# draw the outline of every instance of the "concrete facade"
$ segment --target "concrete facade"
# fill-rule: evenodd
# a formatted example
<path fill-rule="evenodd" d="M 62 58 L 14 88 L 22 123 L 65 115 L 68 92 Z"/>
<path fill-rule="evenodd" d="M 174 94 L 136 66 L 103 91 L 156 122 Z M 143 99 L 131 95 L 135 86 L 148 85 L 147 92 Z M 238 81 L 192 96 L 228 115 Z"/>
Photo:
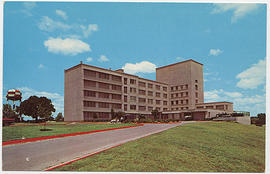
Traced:
<path fill-rule="evenodd" d="M 133 75 L 127 74 L 121 69 L 115 71 L 101 68 L 81 63 L 69 69 L 65 70 L 65 92 L 64 103 L 65 121 L 100 121 L 111 120 L 111 108 L 116 112 L 121 111 L 127 114 L 150 116 L 152 110 L 157 109 L 161 114 L 160 119 L 177 119 L 182 120 L 191 115 L 195 120 L 203 120 L 214 116 L 218 113 L 228 113 L 233 111 L 233 104 L 228 102 L 204 103 L 203 80 L 203 64 L 192 60 L 189 60 L 161 67 L 156 69 L 156 81 L 146 79 Z"/>

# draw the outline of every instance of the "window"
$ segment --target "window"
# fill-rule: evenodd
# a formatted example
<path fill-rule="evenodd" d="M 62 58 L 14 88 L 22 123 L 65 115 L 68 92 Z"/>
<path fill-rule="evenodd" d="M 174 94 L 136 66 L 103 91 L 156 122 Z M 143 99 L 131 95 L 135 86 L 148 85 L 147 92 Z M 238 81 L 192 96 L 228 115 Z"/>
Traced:
<path fill-rule="evenodd" d="M 173 87 L 171 87 L 171 91 L 173 91 Z"/>
<path fill-rule="evenodd" d="M 134 84 L 136 84 L 136 80 L 134 79 L 130 79 L 130 84 L 136 85 Z"/>
<path fill-rule="evenodd" d="M 127 93 L 127 87 L 124 87 L 124 93 Z"/>
<path fill-rule="evenodd" d="M 163 97 L 166 98 L 167 98 L 167 94 L 163 94 Z"/>
<path fill-rule="evenodd" d="M 183 100 L 181 100 L 181 104 L 183 104 Z"/>
<path fill-rule="evenodd" d="M 130 105 L 130 110 L 136 110 L 136 105 Z"/>
<path fill-rule="evenodd" d="M 159 90 L 160 90 L 160 85 L 156 85 L 156 89 Z"/>
<path fill-rule="evenodd" d="M 167 108 L 163 108 L 163 111 L 167 111 L 168 109 Z"/>
<path fill-rule="evenodd" d="M 153 99 L 148 99 L 148 104 L 153 104 Z"/>
<path fill-rule="evenodd" d="M 174 101 L 176 102 L 176 105 L 178 105 L 178 100 Z"/>
<path fill-rule="evenodd" d="M 152 111 L 153 109 L 153 107 L 148 106 L 148 111 Z"/>
<path fill-rule="evenodd" d="M 96 87 L 96 82 L 95 81 L 85 80 L 84 81 L 84 87 Z"/>
<path fill-rule="evenodd" d="M 195 92 L 195 97 L 198 98 L 198 92 Z"/>
<path fill-rule="evenodd" d="M 188 102 L 190 101 L 186 100 L 186 104 L 190 103 Z"/>
<path fill-rule="evenodd" d="M 145 111 L 146 110 L 146 106 L 139 106 L 139 110 L 141 111 Z"/>
<path fill-rule="evenodd" d="M 198 83 L 198 80 L 195 80 L 195 83 Z"/>
<path fill-rule="evenodd" d="M 195 85 L 195 90 L 198 90 L 198 85 Z"/>
<path fill-rule="evenodd" d="M 144 98 L 139 98 L 139 103 L 146 103 L 146 99 Z"/>
<path fill-rule="evenodd" d="M 99 78 L 104 79 L 110 80 L 109 79 L 109 74 L 99 72 Z"/>
<path fill-rule="evenodd" d="M 199 109 L 203 109 L 205 107 L 202 106 L 198 106 L 195 108 Z"/>
<path fill-rule="evenodd" d="M 121 100 L 121 95 L 117 94 L 112 94 L 112 99 L 117 100 Z"/>
<path fill-rule="evenodd" d="M 126 86 L 127 82 L 127 78 L 124 78 L 124 83 Z"/>
<path fill-rule="evenodd" d="M 84 69 L 84 76 L 89 77 L 96 77 L 96 72 L 91 70 L 88 70 Z"/>
<path fill-rule="evenodd" d="M 188 96 L 188 92 L 184 93 L 187 95 L 185 96 Z"/>
<path fill-rule="evenodd" d="M 171 105 L 174 105 L 174 101 L 171 101 Z"/>
<path fill-rule="evenodd" d="M 114 81 L 121 82 L 121 77 L 119 76 L 112 75 L 112 80 Z"/>
<path fill-rule="evenodd" d="M 153 88 L 153 84 L 148 83 L 148 88 Z"/>
<path fill-rule="evenodd" d="M 101 103 L 98 103 L 99 108 L 109 108 L 109 103 L 99 102 Z"/>
<path fill-rule="evenodd" d="M 106 83 L 100 83 L 99 81 L 99 88 L 106 89 L 110 89 L 110 85 Z"/>
<path fill-rule="evenodd" d="M 156 104 L 160 105 L 160 100 L 156 100 Z"/>
<path fill-rule="evenodd" d="M 83 101 L 84 105 L 84 107 L 95 107 L 96 106 L 96 102 L 90 101 Z"/>
<path fill-rule="evenodd" d="M 167 105 L 167 101 L 163 101 L 163 105 Z"/>
<path fill-rule="evenodd" d="M 188 89 L 188 84 L 186 84 L 185 87 L 185 89 Z"/>
<path fill-rule="evenodd" d="M 175 90 L 178 90 L 178 86 L 174 87 L 177 89 Z"/>
<path fill-rule="evenodd" d="M 174 94 L 171 94 L 171 98 L 174 98 Z"/>
<path fill-rule="evenodd" d="M 130 102 L 136 102 L 136 96 L 130 96 Z"/>
<path fill-rule="evenodd" d="M 119 85 L 112 85 L 112 90 L 121 91 L 121 86 Z"/>
<path fill-rule="evenodd" d="M 124 111 L 127 111 L 127 104 L 125 104 L 124 107 Z"/>
<path fill-rule="evenodd" d="M 141 95 L 145 95 L 145 90 L 139 90 L 139 94 Z"/>
<path fill-rule="evenodd" d="M 160 93 L 158 92 L 156 92 L 156 97 L 160 97 Z"/>
<path fill-rule="evenodd" d="M 134 88 L 130 87 L 130 93 L 136 93 L 136 88 Z"/>
<path fill-rule="evenodd" d="M 99 114 L 99 118 L 109 118 L 109 113 L 102 112 L 100 113 Z"/>
<path fill-rule="evenodd" d="M 116 103 L 112 104 L 112 108 L 115 109 L 121 109 L 122 107 L 122 105 L 120 104 L 114 104 Z"/>
<path fill-rule="evenodd" d="M 153 96 L 153 92 L 152 91 L 148 91 L 148 96 Z"/>
<path fill-rule="evenodd" d="M 160 111 L 162 109 L 160 107 L 156 107 L 156 110 Z"/>
<path fill-rule="evenodd" d="M 163 87 L 163 91 L 167 91 L 167 87 Z"/>
<path fill-rule="evenodd" d="M 181 87 L 181 90 L 183 90 L 183 85 L 179 86 Z"/>
<path fill-rule="evenodd" d="M 99 98 L 109 98 L 109 93 L 107 93 L 99 92 L 98 94 Z"/>
<path fill-rule="evenodd" d="M 144 82 L 139 81 L 139 87 L 146 87 L 146 83 Z"/>
<path fill-rule="evenodd" d="M 198 103 L 198 100 L 196 100 L 195 103 Z"/>
<path fill-rule="evenodd" d="M 127 96 L 124 96 L 124 102 L 127 102 Z"/>
<path fill-rule="evenodd" d="M 84 90 L 84 96 L 91 97 L 96 97 L 96 92 L 94 91 L 90 91 Z"/>

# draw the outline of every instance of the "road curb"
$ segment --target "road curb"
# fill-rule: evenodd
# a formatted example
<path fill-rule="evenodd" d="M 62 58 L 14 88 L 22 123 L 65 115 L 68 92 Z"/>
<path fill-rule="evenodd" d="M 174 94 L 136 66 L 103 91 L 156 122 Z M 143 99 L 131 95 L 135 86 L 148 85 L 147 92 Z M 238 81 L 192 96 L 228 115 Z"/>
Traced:
<path fill-rule="evenodd" d="M 123 142 L 117 145 L 115 145 L 113 146 L 102 150 L 88 155 L 78 158 L 75 159 L 67 162 L 61 163 L 63 164 L 56 165 L 52 167 L 42 170 L 45 171 L 50 171 L 57 168 L 67 165 L 80 160 L 86 158 L 100 153 L 108 150 L 122 145 L 128 142 L 134 141 L 137 140 L 137 138 L 132 140 L 131 140 L 124 143 Z M 165 131 L 166 130 L 161 130 L 163 131 L 159 131 L 154 133 L 148 134 L 142 137 L 138 138 L 138 139 L 143 138 L 147 137 L 151 135 Z M 179 125 L 175 127 L 181 126 Z"/>
<path fill-rule="evenodd" d="M 81 157 L 70 161 L 66 162 L 62 164 L 51 167 L 44 170 L 42 171 L 50 171 L 56 168 L 58 168 L 69 164 L 82 159 L 89 157 L 94 155 L 108 150 L 122 145 L 123 144 L 120 144 L 113 146 L 102 150 L 91 154 L 86 156 Z"/>
<path fill-rule="evenodd" d="M 123 127 L 115 128 L 106 129 L 98 130 L 83 132 L 74 133 L 66 134 L 57 135 L 41 137 L 31 138 L 27 139 L 15 140 L 2 142 L 2 146 L 10 145 L 15 144 L 30 142 L 39 141 L 43 140 L 59 138 L 63 137 L 74 136 L 78 135 L 89 134 L 93 133 L 109 131 L 113 130 L 129 128 L 143 126 L 143 124 L 139 124 L 137 125 L 131 126 L 127 126 Z"/>

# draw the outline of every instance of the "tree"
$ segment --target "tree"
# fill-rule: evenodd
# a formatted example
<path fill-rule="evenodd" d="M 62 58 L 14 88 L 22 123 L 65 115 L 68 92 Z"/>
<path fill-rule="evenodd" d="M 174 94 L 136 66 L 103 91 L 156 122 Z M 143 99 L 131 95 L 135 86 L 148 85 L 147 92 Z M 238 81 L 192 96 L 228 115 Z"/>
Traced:
<path fill-rule="evenodd" d="M 64 121 L 64 118 L 61 112 L 59 113 L 58 113 L 57 117 L 54 119 L 57 121 Z"/>
<path fill-rule="evenodd" d="M 125 115 L 125 112 L 119 111 L 120 112 L 116 112 L 115 115 L 116 119 L 119 119 Z"/>
<path fill-rule="evenodd" d="M 3 118 L 14 118 L 15 119 L 17 117 L 15 112 L 12 110 L 12 106 L 9 104 L 3 104 Z"/>
<path fill-rule="evenodd" d="M 111 118 L 114 119 L 115 117 L 115 113 L 113 108 L 111 108 Z"/>
<path fill-rule="evenodd" d="M 151 111 L 151 113 L 154 117 L 154 119 L 157 119 L 158 118 L 159 112 L 157 109 L 155 109 Z"/>
<path fill-rule="evenodd" d="M 45 97 L 30 96 L 28 99 L 23 101 L 20 106 L 21 113 L 25 115 L 30 116 L 36 120 L 36 122 L 37 122 L 39 118 L 46 119 L 47 119 L 51 116 L 52 112 L 55 112 L 55 110 L 54 106 L 51 101 L 51 100 Z"/>
<path fill-rule="evenodd" d="M 258 121 L 257 119 L 258 124 L 263 125 L 265 124 L 265 120 L 266 114 L 264 113 L 259 113 L 258 115 L 257 113 Z"/>

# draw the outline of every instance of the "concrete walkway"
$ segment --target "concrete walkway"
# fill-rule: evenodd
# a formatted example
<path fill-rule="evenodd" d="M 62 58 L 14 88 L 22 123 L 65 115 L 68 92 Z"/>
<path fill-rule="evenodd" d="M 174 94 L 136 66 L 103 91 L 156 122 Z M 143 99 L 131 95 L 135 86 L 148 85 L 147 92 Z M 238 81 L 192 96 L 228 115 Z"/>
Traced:
<path fill-rule="evenodd" d="M 40 171 L 56 165 L 59 165 L 65 162 L 81 157 L 98 152 L 113 146 L 117 145 L 146 136 L 166 130 L 173 127 L 179 126 L 184 123 L 178 123 L 176 124 L 147 124 L 143 126 L 131 128 L 96 133 L 76 136 L 70 137 L 53 139 L 36 142 L 27 143 L 21 144 L 9 145 L 2 147 L 3 161 L 2 165 L 4 171 Z"/>

